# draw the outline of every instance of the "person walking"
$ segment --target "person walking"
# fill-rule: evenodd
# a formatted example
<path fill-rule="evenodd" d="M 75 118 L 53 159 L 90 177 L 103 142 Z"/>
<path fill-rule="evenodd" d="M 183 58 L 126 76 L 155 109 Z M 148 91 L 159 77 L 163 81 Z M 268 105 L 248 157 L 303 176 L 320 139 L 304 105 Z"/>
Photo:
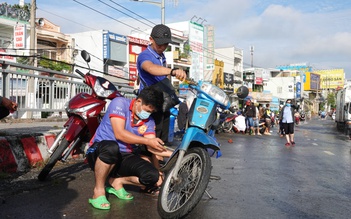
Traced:
<path fill-rule="evenodd" d="M 166 60 L 164 53 L 170 43 L 172 43 L 172 37 L 170 28 L 167 25 L 159 24 L 153 27 L 151 34 L 149 38 L 151 44 L 144 51 L 140 53 L 137 59 L 137 67 L 140 80 L 140 85 L 139 92 L 143 90 L 145 87 L 153 85 L 162 80 L 168 76 L 173 76 L 182 81 L 186 78 L 186 74 L 184 70 L 180 69 L 172 69 L 167 67 Z M 167 144 L 168 140 L 170 117 L 170 111 L 163 112 L 159 111 L 152 115 L 155 121 L 156 125 L 156 136 L 163 140 Z"/>
<path fill-rule="evenodd" d="M 295 146 L 294 135 L 294 111 L 295 109 L 298 110 L 298 107 L 292 105 L 292 101 L 291 99 L 287 99 L 287 100 L 284 107 L 283 105 L 280 115 L 280 119 L 282 127 L 283 130 L 287 141 L 285 145 L 286 146 Z"/>

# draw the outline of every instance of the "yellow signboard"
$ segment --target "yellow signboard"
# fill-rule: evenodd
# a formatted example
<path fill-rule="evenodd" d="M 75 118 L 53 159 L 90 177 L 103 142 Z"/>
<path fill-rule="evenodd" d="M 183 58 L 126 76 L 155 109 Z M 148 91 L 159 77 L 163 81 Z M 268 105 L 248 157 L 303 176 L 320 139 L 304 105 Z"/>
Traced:
<path fill-rule="evenodd" d="M 342 87 L 344 86 L 345 76 L 344 69 L 332 69 L 328 70 L 318 70 L 314 71 L 314 73 L 319 74 L 321 79 L 320 84 L 321 89 L 335 89 L 338 87 Z"/>
<path fill-rule="evenodd" d="M 224 62 L 216 59 L 215 62 L 214 71 L 212 80 L 212 84 L 213 84 L 223 89 L 224 81 L 224 73 L 223 75 Z"/>

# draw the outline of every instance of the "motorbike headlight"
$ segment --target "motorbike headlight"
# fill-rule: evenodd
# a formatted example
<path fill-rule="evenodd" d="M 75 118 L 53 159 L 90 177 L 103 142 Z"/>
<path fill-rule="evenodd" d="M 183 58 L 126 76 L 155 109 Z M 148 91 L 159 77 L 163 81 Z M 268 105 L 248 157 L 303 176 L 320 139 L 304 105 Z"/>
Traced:
<path fill-rule="evenodd" d="M 229 98 L 224 91 L 219 88 L 216 86 L 206 82 L 203 82 L 200 87 L 201 91 L 205 93 L 210 96 L 213 100 L 220 104 L 224 106 L 228 106 L 229 104 Z"/>
<path fill-rule="evenodd" d="M 106 90 L 100 83 L 101 82 L 97 81 L 96 82 L 94 86 L 94 90 L 99 97 L 103 97 L 106 98 L 111 95 L 114 91 L 110 90 Z"/>

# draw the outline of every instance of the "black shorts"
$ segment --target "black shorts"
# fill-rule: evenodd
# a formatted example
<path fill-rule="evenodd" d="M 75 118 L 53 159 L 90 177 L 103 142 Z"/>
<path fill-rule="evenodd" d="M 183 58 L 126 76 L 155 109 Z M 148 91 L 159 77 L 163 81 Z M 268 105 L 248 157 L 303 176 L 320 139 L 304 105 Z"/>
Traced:
<path fill-rule="evenodd" d="M 89 149 L 86 156 L 90 167 L 93 171 L 95 168 L 95 163 L 98 156 L 102 162 L 109 164 L 115 164 L 115 166 L 111 172 L 110 172 L 109 176 L 114 178 L 128 176 L 135 176 L 139 178 L 140 183 L 146 186 L 153 186 L 158 181 L 159 177 L 159 172 L 152 163 L 141 158 L 140 155 L 149 153 L 146 148 L 143 148 L 135 154 L 133 153 L 120 153 L 118 143 L 114 141 L 103 141 L 94 143 Z"/>
<path fill-rule="evenodd" d="M 283 129 L 285 134 L 294 134 L 294 123 L 282 123 L 281 126 L 282 124 L 282 129 Z"/>

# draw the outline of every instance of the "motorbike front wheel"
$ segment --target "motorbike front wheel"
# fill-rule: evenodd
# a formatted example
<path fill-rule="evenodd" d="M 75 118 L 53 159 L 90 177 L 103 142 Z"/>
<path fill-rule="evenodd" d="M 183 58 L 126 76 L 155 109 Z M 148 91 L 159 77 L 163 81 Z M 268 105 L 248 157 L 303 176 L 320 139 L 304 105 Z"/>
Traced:
<path fill-rule="evenodd" d="M 67 149 L 70 144 L 65 138 L 63 138 L 60 143 L 58 147 L 56 149 L 52 154 L 49 159 L 47 163 L 39 174 L 38 177 L 38 178 L 40 181 L 44 181 L 49 173 L 55 165 L 59 159 L 61 159 L 63 152 Z"/>
<path fill-rule="evenodd" d="M 188 150 L 181 162 L 179 170 L 176 174 L 177 179 L 173 179 L 174 172 L 174 168 L 166 175 L 158 197 L 158 213 L 163 218 L 182 218 L 192 211 L 201 199 L 209 182 L 211 171 L 211 160 L 206 150 L 199 147 L 195 147 Z"/>

